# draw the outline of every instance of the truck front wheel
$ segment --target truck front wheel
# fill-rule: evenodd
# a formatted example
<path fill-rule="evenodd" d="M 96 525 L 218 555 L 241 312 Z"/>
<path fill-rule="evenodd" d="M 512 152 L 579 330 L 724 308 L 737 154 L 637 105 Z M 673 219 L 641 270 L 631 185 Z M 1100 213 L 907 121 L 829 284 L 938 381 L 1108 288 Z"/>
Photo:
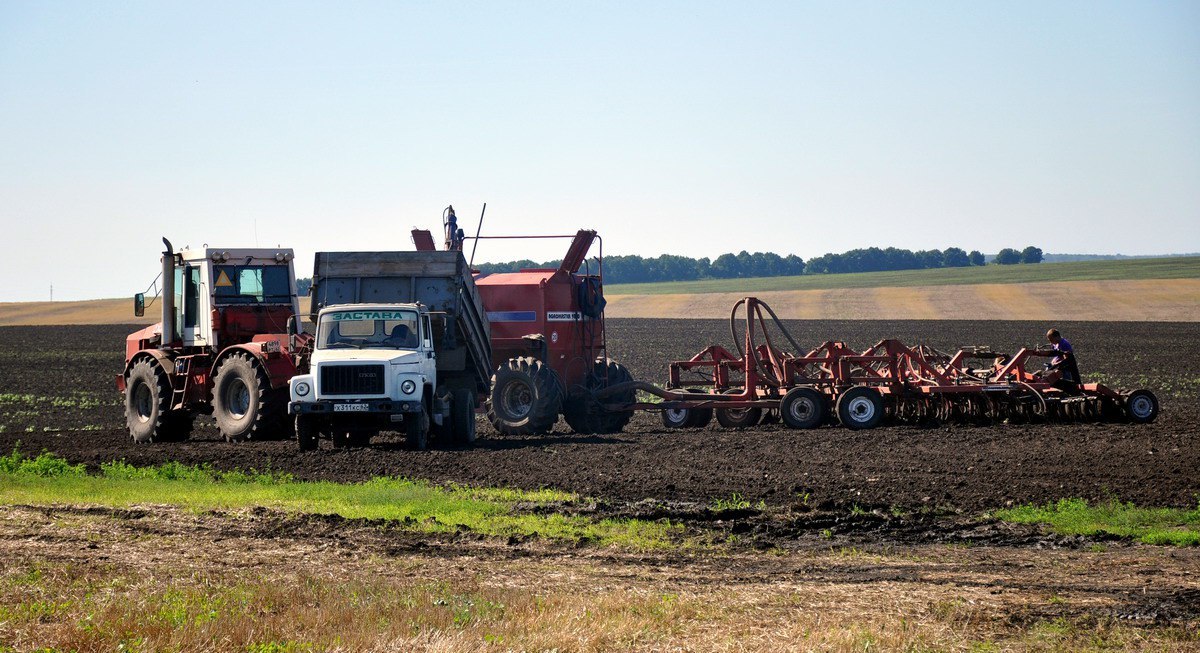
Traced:
<path fill-rule="evenodd" d="M 492 378 L 492 388 L 487 404 L 487 415 L 496 430 L 505 435 L 545 434 L 549 432 L 557 421 L 562 405 L 562 387 L 554 371 L 539 360 L 531 357 L 511 358 L 498 367 Z"/>
<path fill-rule="evenodd" d="M 300 451 L 309 451 L 316 450 L 318 446 L 319 436 L 319 431 L 316 419 L 309 415 L 305 415 L 301 414 L 296 417 L 295 429 L 297 438 L 298 447 Z"/>
<path fill-rule="evenodd" d="M 428 439 L 430 428 L 430 419 L 427 411 L 423 408 L 416 413 L 410 415 L 405 419 L 406 437 L 406 443 L 409 449 L 420 451 L 424 451 L 428 445 Z"/>

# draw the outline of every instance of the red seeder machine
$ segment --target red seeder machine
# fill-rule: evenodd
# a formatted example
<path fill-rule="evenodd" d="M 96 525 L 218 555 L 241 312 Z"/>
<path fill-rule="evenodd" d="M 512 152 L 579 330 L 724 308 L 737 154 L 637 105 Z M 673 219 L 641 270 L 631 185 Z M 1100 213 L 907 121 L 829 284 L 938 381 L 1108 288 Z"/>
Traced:
<path fill-rule="evenodd" d="M 1049 349 L 1022 349 L 1013 356 L 984 347 L 965 348 L 951 355 L 924 345 L 912 347 L 888 338 L 859 353 L 840 341 L 829 341 L 803 354 L 790 353 L 771 337 L 771 328 L 797 352 L 804 351 L 767 304 L 750 296 L 737 302 L 730 314 L 730 329 L 736 353 L 714 344 L 686 361 L 671 362 L 666 389 L 642 382 L 619 383 L 597 393 L 602 397 L 634 388 L 662 398 L 659 403 L 606 404 L 609 410 L 661 409 L 664 426 L 675 428 L 707 426 L 714 414 L 723 427 L 751 427 L 775 411 L 788 427 L 803 429 L 836 422 L 852 429 L 869 429 L 884 423 L 926 424 L 947 421 L 986 423 L 1001 421 L 1129 421 L 1142 424 L 1156 419 L 1159 401 L 1148 389 L 1120 392 L 1100 384 L 1064 383 L 1061 373 L 1039 364 L 1059 353 Z M 744 310 L 742 333 L 738 334 L 739 312 Z M 701 379 L 700 383 L 684 379 L 685 374 Z"/>

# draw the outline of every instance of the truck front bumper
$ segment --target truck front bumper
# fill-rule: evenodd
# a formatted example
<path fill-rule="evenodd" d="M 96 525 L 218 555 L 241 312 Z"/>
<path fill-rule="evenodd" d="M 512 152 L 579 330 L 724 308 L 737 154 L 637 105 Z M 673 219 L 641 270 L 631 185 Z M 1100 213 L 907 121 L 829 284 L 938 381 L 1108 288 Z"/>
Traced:
<path fill-rule="evenodd" d="M 294 401 L 289 403 L 289 414 L 297 415 L 302 414 L 318 414 L 332 416 L 374 415 L 387 415 L 400 416 L 417 412 L 422 409 L 421 401 L 398 401 L 387 399 L 373 399 L 371 400 L 320 400 L 313 402 L 300 402 Z"/>

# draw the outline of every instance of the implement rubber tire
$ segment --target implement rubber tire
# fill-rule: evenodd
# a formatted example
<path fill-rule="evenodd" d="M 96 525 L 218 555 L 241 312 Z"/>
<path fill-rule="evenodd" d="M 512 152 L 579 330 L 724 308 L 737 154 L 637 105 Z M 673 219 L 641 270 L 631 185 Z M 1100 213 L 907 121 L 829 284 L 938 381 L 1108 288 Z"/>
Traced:
<path fill-rule="evenodd" d="M 661 416 L 664 427 L 673 429 L 684 428 L 704 428 L 710 423 L 713 417 L 713 408 L 683 408 L 682 409 L 666 410 L 661 411 Z M 705 395 L 705 391 L 695 388 L 689 388 L 682 391 L 687 393 Z"/>
<path fill-rule="evenodd" d="M 809 429 L 818 427 L 825 421 L 827 408 L 824 395 L 814 389 L 806 387 L 794 387 L 786 393 L 780 404 L 780 415 L 785 425 L 793 429 Z"/>
<path fill-rule="evenodd" d="M 213 415 L 221 432 L 228 442 L 239 442 L 251 439 L 259 440 L 288 435 L 292 424 L 287 418 L 287 389 L 272 390 L 266 372 L 246 353 L 236 352 L 226 358 L 214 374 L 213 397 Z"/>
<path fill-rule="evenodd" d="M 1156 396 L 1148 389 L 1138 389 L 1125 396 L 1123 407 L 1125 414 L 1131 422 L 1141 424 L 1150 423 L 1155 420 L 1159 412 L 1159 403 Z"/>
<path fill-rule="evenodd" d="M 719 408 L 715 409 L 715 415 L 718 422 L 721 426 L 728 428 L 748 428 L 757 425 L 760 421 L 762 417 L 762 409 L 757 407 L 739 409 L 727 408 Z M 737 389 L 730 389 L 724 394 L 735 394 L 739 392 Z"/>
<path fill-rule="evenodd" d="M 862 430 L 874 428 L 882 421 L 885 412 L 881 394 L 873 388 L 861 386 L 851 388 L 842 394 L 837 400 L 836 409 L 838 418 L 842 425 L 852 430 Z"/>
<path fill-rule="evenodd" d="M 126 380 L 125 405 L 127 428 L 134 442 L 139 443 L 178 441 L 186 439 L 191 432 L 193 416 L 187 411 L 171 411 L 170 406 L 173 394 L 168 376 L 159 364 L 148 358 L 143 358 L 132 366 Z"/>
<path fill-rule="evenodd" d="M 500 434 L 509 435 L 545 434 L 553 429 L 562 407 L 562 387 L 557 375 L 551 368 L 534 357 L 516 357 L 504 362 L 496 369 L 491 381 L 491 391 L 486 406 L 487 417 Z"/>
<path fill-rule="evenodd" d="M 424 451 L 428 448 L 428 443 L 431 421 L 427 411 L 423 407 L 419 412 L 406 416 L 405 422 L 406 444 L 408 449 L 416 451 Z"/>
<path fill-rule="evenodd" d="M 451 399 L 449 425 L 450 442 L 457 446 L 472 446 L 476 439 L 476 418 L 475 414 L 476 402 L 476 394 L 470 389 L 458 389 L 451 392 Z"/>
<path fill-rule="evenodd" d="M 309 415 L 305 415 L 301 414 L 296 416 L 295 425 L 296 438 L 299 450 L 303 452 L 317 450 L 319 441 L 319 431 L 316 418 Z"/>
<path fill-rule="evenodd" d="M 597 359 L 593 364 L 593 370 L 587 381 L 588 395 L 568 399 L 564 404 L 563 416 L 568 425 L 578 434 L 608 434 L 621 432 L 632 417 L 632 411 L 606 411 L 600 402 L 593 399 L 590 393 L 615 385 L 631 381 L 632 377 L 627 368 L 610 359 Z M 631 403 L 636 401 L 636 390 L 630 390 L 604 398 L 606 402 L 621 403 Z"/>

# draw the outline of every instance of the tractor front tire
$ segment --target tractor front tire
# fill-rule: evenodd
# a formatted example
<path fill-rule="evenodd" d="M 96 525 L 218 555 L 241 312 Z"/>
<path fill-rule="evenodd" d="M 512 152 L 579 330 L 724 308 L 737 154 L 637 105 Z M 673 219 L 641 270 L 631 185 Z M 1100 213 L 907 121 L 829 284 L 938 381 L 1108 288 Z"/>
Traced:
<path fill-rule="evenodd" d="M 499 366 L 492 377 L 492 387 L 486 407 L 488 419 L 499 433 L 506 435 L 544 434 L 551 431 L 557 420 L 562 407 L 562 387 L 556 373 L 538 359 L 530 357 L 510 358 Z"/>
<path fill-rule="evenodd" d="M 134 442 L 141 443 L 185 440 L 191 432 L 193 416 L 186 410 L 170 411 L 173 390 L 166 372 L 156 362 L 144 357 L 133 365 L 126 379 L 125 404 L 127 427 Z"/>
<path fill-rule="evenodd" d="M 239 442 L 252 439 L 260 440 L 287 434 L 290 420 L 287 420 L 287 388 L 273 390 L 265 371 L 247 354 L 238 352 L 232 354 L 221 363 L 214 376 L 213 397 L 213 414 L 220 430 L 228 442 Z"/>
<path fill-rule="evenodd" d="M 587 381 L 587 392 L 569 400 L 564 404 L 564 419 L 574 432 L 581 434 L 608 434 L 621 432 L 632 418 L 632 411 L 606 411 L 602 404 L 592 397 L 592 393 L 614 385 L 631 381 L 632 377 L 627 368 L 611 359 L 597 359 L 593 364 L 592 374 Z M 605 402 L 624 403 L 633 403 L 636 399 L 636 391 L 632 389 L 605 398 Z"/>

